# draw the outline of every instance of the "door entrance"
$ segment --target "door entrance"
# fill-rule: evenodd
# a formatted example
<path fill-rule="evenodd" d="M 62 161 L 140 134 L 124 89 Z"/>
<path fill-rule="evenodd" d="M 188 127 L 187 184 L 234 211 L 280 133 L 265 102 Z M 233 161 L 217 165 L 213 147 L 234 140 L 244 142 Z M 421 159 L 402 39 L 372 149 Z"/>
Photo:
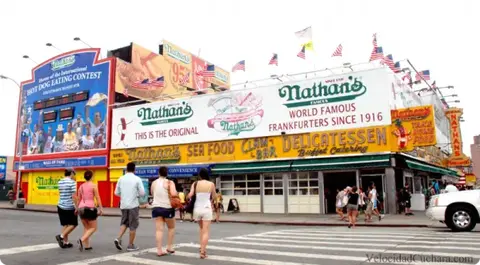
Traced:
<path fill-rule="evenodd" d="M 349 172 L 329 172 L 331 173 L 325 172 L 324 175 L 324 183 L 325 191 L 324 189 L 325 199 L 325 205 L 327 213 L 336 213 L 336 206 L 335 206 L 337 191 L 345 189 L 348 186 L 352 187 L 356 185 L 356 171 L 351 171 Z"/>
<path fill-rule="evenodd" d="M 363 190 L 366 194 L 368 196 L 367 192 L 368 188 L 369 187 L 370 187 L 372 182 L 375 184 L 378 196 L 377 196 L 380 203 L 379 204 L 379 211 L 383 211 L 383 206 L 386 205 L 386 198 L 385 193 L 386 189 L 384 180 L 385 176 L 384 174 L 373 174 L 371 175 L 361 175 L 360 178 L 360 184 Z"/>

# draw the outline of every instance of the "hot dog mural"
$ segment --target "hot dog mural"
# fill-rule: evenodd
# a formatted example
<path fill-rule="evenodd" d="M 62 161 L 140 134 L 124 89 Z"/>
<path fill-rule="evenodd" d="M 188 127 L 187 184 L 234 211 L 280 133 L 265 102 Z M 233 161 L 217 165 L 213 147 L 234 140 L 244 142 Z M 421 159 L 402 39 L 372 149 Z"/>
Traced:
<path fill-rule="evenodd" d="M 407 130 L 402 124 L 402 123 L 398 118 L 395 122 L 396 129 L 391 132 L 397 137 L 397 147 L 401 150 L 403 150 L 407 148 L 408 143 L 412 138 L 411 136 L 412 132 L 411 130 Z"/>

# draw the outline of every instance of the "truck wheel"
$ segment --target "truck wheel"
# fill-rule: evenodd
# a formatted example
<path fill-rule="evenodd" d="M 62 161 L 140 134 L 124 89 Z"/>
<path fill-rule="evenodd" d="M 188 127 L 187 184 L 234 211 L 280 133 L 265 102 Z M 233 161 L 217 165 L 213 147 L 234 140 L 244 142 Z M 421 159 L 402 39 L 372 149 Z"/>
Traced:
<path fill-rule="evenodd" d="M 448 211 L 445 222 L 450 229 L 455 232 L 466 232 L 471 231 L 475 228 L 477 220 L 475 220 L 475 216 L 473 212 L 469 207 L 461 206 L 456 206 Z"/>

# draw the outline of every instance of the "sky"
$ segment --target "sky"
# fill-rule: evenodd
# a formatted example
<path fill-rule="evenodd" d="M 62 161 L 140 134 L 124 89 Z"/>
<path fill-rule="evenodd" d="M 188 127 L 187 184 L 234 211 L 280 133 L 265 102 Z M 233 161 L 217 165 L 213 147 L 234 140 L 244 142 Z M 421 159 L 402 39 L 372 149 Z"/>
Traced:
<path fill-rule="evenodd" d="M 0 4 L 0 73 L 19 82 L 30 79 L 35 63 L 21 57 L 26 54 L 38 64 L 60 53 L 86 47 L 82 42 L 74 42 L 73 37 L 79 37 L 90 45 L 107 50 L 123 47 L 133 41 L 155 52 L 164 38 L 193 53 L 199 53 L 201 57 L 227 70 L 240 60 L 246 60 L 247 72 L 231 74 L 232 84 L 268 77 L 272 74 L 288 74 L 337 66 L 347 62 L 354 64 L 368 61 L 372 46 L 372 34 L 377 33 L 377 41 L 386 54 L 392 53 L 395 61 L 408 58 L 417 70 L 429 70 L 438 87 L 451 86 L 456 88 L 442 91 L 444 95 L 458 94 L 458 98 L 446 98 L 461 101 L 451 105 L 463 108 L 465 121 L 462 126 L 464 153 L 470 155 L 470 145 L 473 141 L 473 136 L 480 134 L 478 116 L 480 112 L 477 62 L 480 62 L 480 34 L 477 29 L 480 24 L 480 0 L 424 0 L 384 1 L 354 0 L 278 1 L 226 0 L 126 1 L 2 0 Z M 0 155 L 13 155 L 18 97 L 18 86 L 7 80 L 0 80 L 0 101 L 2 128 L 0 132 Z M 312 25 L 315 54 L 304 62 L 295 56 L 301 49 L 294 32 Z M 340 42 L 343 46 L 343 57 L 331 59 L 331 55 Z M 273 52 L 279 55 L 279 67 L 267 66 Z M 47 42 L 52 43 L 56 48 L 45 46 Z"/>

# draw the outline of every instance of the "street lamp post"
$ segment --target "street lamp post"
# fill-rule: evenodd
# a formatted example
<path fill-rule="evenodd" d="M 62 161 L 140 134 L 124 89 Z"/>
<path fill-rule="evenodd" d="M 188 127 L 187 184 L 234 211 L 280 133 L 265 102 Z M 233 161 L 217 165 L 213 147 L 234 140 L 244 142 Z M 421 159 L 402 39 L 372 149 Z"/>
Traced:
<path fill-rule="evenodd" d="M 26 59 L 30 60 L 31 61 L 37 65 L 39 64 L 27 55 L 23 55 L 23 58 Z"/>
<path fill-rule="evenodd" d="M 94 48 L 92 46 L 82 40 L 81 39 L 80 37 L 76 37 L 72 40 L 77 41 L 82 42 L 82 43 L 91 48 Z"/>
<path fill-rule="evenodd" d="M 13 79 L 9 77 L 2 75 L 0 75 L 0 79 L 10 80 L 16 84 L 20 90 L 20 106 L 22 106 L 21 113 L 19 113 L 19 119 L 17 119 L 18 124 L 19 128 L 19 135 L 17 136 L 19 140 L 20 145 L 18 148 L 19 153 L 19 157 L 18 170 L 17 169 L 18 174 L 16 186 L 16 205 L 18 208 L 18 202 L 20 198 L 19 196 L 20 194 L 20 188 L 22 176 L 23 162 L 23 143 L 22 139 L 23 127 L 22 121 L 20 119 L 23 113 L 25 113 L 24 108 L 25 108 L 23 104 L 23 96 L 22 89 L 19 83 Z"/>
<path fill-rule="evenodd" d="M 46 46 L 49 47 L 53 47 L 54 48 L 61 53 L 62 53 L 62 52 L 59 48 L 55 46 L 51 43 L 46 43 Z"/>
<path fill-rule="evenodd" d="M 460 100 L 455 100 L 453 101 L 447 101 L 447 103 L 460 103 Z"/>

